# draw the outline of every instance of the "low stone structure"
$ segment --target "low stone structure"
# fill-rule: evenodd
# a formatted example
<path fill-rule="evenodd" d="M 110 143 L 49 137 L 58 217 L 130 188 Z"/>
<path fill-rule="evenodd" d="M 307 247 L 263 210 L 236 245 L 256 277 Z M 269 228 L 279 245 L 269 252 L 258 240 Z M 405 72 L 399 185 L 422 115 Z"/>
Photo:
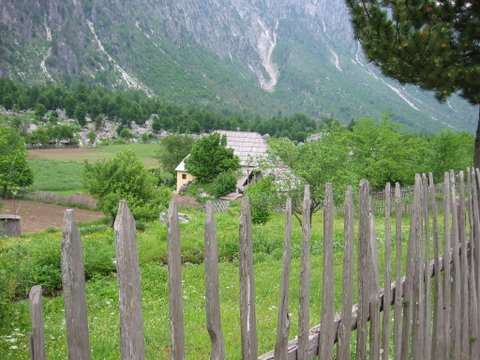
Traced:
<path fill-rule="evenodd" d="M 2 214 L 0 214 L 0 237 L 6 236 L 9 237 L 18 237 L 21 235 L 20 226 L 20 216 L 16 215 Z"/>

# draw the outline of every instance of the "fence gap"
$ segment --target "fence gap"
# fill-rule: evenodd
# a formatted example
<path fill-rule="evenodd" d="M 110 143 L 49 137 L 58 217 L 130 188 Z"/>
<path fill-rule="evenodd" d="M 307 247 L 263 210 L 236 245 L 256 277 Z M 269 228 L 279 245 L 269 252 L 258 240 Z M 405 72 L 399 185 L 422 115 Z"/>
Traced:
<path fill-rule="evenodd" d="M 45 337 L 45 333 L 43 317 L 42 296 L 42 289 L 40 285 L 36 285 L 31 288 L 29 295 L 29 299 L 30 315 L 32 327 L 32 331 L 30 334 L 30 354 L 32 360 L 46 360 Z"/>
<path fill-rule="evenodd" d="M 242 200 L 241 219 L 239 232 L 240 236 L 239 262 L 240 274 L 240 307 L 241 327 L 242 349 L 242 359 L 247 360 L 257 360 L 258 348 L 256 326 L 255 303 L 254 275 L 253 260 L 252 227 L 251 221 L 249 201 L 245 196 Z"/>
<path fill-rule="evenodd" d="M 207 329 L 210 336 L 211 344 L 210 360 L 221 360 L 225 358 L 225 346 L 221 323 L 220 310 L 219 283 L 218 256 L 218 250 L 216 230 L 216 226 L 214 216 L 214 210 L 210 200 L 206 205 L 206 213 L 204 234 L 205 238 L 205 280 L 206 284 L 205 289 L 206 294 L 205 299 L 206 303 Z"/>
<path fill-rule="evenodd" d="M 181 360 L 185 359 L 184 330 L 183 305 L 181 257 L 180 231 L 179 226 L 178 214 L 175 202 L 171 200 L 168 211 L 167 232 L 168 262 L 168 278 L 169 300 L 170 328 L 170 333 L 171 351 L 170 358 L 173 360 Z"/>
<path fill-rule="evenodd" d="M 333 238 L 334 216 L 333 191 L 332 184 L 328 183 L 325 187 L 324 212 L 323 219 L 323 272 L 322 287 L 322 313 L 320 331 L 319 354 L 319 358 L 327 360 L 332 359 L 334 346 L 334 314 L 335 310 L 334 297 L 334 285 L 333 262 Z"/>
<path fill-rule="evenodd" d="M 344 257 L 343 270 L 342 293 L 342 302 L 341 319 L 338 330 L 338 350 L 337 352 L 339 360 L 347 360 L 351 358 L 350 349 L 350 345 L 352 326 L 353 285 L 353 270 L 354 236 L 354 210 L 352 189 L 349 185 L 346 190 L 345 195 L 344 224 Z"/>
<path fill-rule="evenodd" d="M 88 330 L 84 271 L 83 260 L 83 253 L 80 239 L 80 235 L 76 225 L 73 209 L 67 209 L 64 214 L 63 237 L 61 245 L 61 263 L 62 281 L 67 332 L 67 338 L 69 359 L 82 360 L 86 360 L 90 359 L 90 354 Z"/>
<path fill-rule="evenodd" d="M 283 255 L 282 268 L 282 280 L 280 292 L 277 327 L 277 334 L 274 354 L 274 358 L 280 360 L 287 360 L 288 356 L 287 353 L 290 324 L 289 309 L 289 280 L 290 274 L 291 252 L 292 222 L 292 202 L 291 198 L 288 198 L 286 203 L 285 214 L 285 234 Z"/>
<path fill-rule="evenodd" d="M 307 359 L 309 334 L 310 300 L 310 233 L 311 229 L 310 218 L 310 209 L 311 205 L 310 192 L 310 186 L 306 185 L 304 189 L 303 214 L 302 219 L 302 233 L 300 275 L 299 302 L 298 343 L 297 358 L 299 360 L 303 360 Z"/>

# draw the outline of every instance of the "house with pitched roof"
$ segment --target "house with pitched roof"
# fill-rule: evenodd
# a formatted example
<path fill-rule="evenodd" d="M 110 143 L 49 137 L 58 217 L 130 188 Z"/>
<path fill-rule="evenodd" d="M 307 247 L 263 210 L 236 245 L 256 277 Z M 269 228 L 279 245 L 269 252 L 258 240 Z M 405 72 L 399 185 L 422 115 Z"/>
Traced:
<path fill-rule="evenodd" d="M 255 181 L 257 176 L 260 172 L 260 167 L 261 163 L 267 160 L 267 154 L 268 146 L 265 140 L 260 134 L 255 132 L 229 131 L 220 130 L 215 132 L 226 136 L 226 147 L 233 149 L 235 155 L 239 158 L 241 167 L 239 177 L 237 183 L 237 192 L 242 193 L 248 184 Z M 176 168 L 177 179 L 176 190 L 178 193 L 182 186 L 194 181 L 194 177 L 189 173 L 185 167 L 185 158 Z"/>

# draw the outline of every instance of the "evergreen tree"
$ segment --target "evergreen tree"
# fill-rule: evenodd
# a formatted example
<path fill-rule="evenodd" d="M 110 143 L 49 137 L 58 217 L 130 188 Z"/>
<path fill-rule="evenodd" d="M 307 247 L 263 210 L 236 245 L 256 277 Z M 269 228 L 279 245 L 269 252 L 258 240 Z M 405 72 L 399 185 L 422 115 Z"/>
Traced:
<path fill-rule="evenodd" d="M 368 59 L 378 65 L 383 73 L 398 80 L 402 84 L 408 83 L 417 85 L 424 89 L 434 91 L 438 100 L 445 101 L 451 94 L 456 93 L 474 105 L 480 105 L 480 2 L 476 0 L 439 1 L 429 0 L 385 1 L 375 0 L 371 1 L 347 0 L 351 13 L 356 38 L 360 41 Z M 480 167 L 480 108 L 477 129 L 474 154 L 475 167 Z"/>

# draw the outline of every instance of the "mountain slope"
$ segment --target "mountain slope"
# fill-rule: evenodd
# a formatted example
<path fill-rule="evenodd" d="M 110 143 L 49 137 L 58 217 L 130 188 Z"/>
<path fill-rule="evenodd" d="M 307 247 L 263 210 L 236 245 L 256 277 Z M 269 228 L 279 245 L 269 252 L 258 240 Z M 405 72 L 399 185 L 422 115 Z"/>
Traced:
<path fill-rule="evenodd" d="M 405 88 L 379 75 L 373 66 L 366 64 L 358 45 L 353 39 L 347 8 L 342 0 L 202 0 L 196 1 L 138 0 L 133 3 L 125 0 L 58 0 L 26 1 L 4 0 L 0 4 L 0 75 L 31 82 L 64 82 L 71 78 L 88 78 L 97 83 L 115 88 L 138 88 L 151 96 L 158 96 L 162 101 L 220 109 L 236 109 L 252 114 L 271 115 L 277 113 L 305 112 L 318 118 L 332 116 L 348 120 L 353 117 L 368 116 L 378 118 L 386 114 L 413 129 L 431 131 L 448 126 L 473 132 L 476 118 L 474 109 L 462 100 L 453 97 L 448 104 L 439 105 L 431 94 L 409 87 Z"/>

